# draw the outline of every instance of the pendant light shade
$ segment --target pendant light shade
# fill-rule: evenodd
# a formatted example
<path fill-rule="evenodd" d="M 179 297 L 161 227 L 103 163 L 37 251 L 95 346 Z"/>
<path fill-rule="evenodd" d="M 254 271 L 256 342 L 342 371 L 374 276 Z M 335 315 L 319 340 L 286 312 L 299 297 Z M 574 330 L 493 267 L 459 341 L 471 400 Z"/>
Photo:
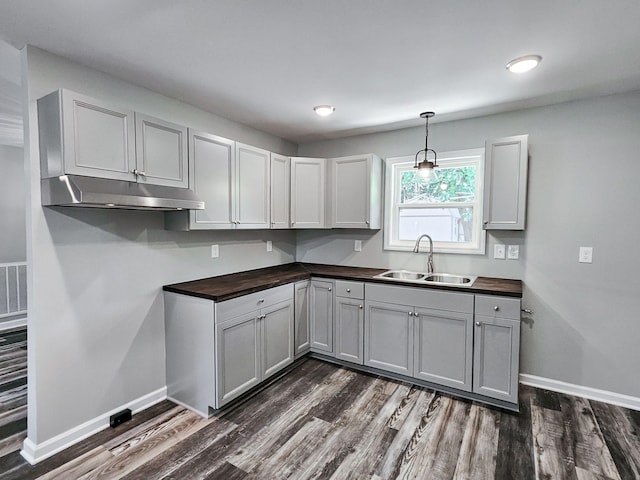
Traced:
<path fill-rule="evenodd" d="M 425 148 L 416 153 L 414 167 L 418 169 L 418 172 L 423 178 L 428 179 L 432 176 L 434 168 L 437 168 L 437 153 L 432 149 L 428 148 L 428 124 L 429 118 L 433 117 L 436 113 L 432 112 L 424 112 L 420 114 L 420 118 L 425 118 L 426 122 L 425 144 Z M 428 159 L 429 153 L 433 153 L 433 159 L 432 161 Z"/>

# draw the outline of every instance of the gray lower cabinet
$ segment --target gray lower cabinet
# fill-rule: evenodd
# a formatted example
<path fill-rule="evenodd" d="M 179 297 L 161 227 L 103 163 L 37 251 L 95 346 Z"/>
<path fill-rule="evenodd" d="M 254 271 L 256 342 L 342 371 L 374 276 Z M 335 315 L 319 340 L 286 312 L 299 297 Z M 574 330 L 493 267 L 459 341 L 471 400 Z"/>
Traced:
<path fill-rule="evenodd" d="M 518 403 L 519 360 L 520 340 L 520 300 L 500 297 L 476 295 L 475 315 L 474 348 L 473 391 L 479 394 L 513 403 Z"/>
<path fill-rule="evenodd" d="M 414 333 L 413 311 L 404 306 L 376 301 L 365 300 L 364 345 L 364 365 L 409 376 L 413 376 L 413 349 L 414 343 L 413 339 Z"/>
<path fill-rule="evenodd" d="M 327 355 L 333 355 L 334 350 L 333 339 L 333 281 L 329 280 L 318 280 L 312 279 L 310 283 L 309 300 L 310 298 L 310 350 Z"/>
<path fill-rule="evenodd" d="M 364 361 L 364 311 L 363 300 L 340 297 L 336 297 L 335 302 L 335 356 L 339 359 L 362 365 Z"/>
<path fill-rule="evenodd" d="M 293 362 L 294 356 L 294 292 L 292 283 L 221 302 L 168 292 L 164 292 L 165 312 L 167 394 L 168 398 L 204 416 L 208 416 L 210 408 L 218 409 Z"/>
<path fill-rule="evenodd" d="M 416 308 L 414 313 L 415 329 L 414 362 L 414 377 L 466 391 L 472 391 L 473 331 L 473 314 Z"/>
<path fill-rule="evenodd" d="M 295 283 L 294 288 L 294 350 L 296 358 L 305 355 L 310 349 L 310 301 L 309 297 L 310 281 L 307 280 Z"/>

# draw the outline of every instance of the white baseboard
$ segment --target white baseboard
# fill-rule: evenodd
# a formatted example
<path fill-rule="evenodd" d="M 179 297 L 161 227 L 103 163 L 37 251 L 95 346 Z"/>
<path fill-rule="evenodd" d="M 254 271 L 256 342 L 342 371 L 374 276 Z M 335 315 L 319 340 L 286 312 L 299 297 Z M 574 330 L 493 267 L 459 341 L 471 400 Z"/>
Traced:
<path fill-rule="evenodd" d="M 157 390 L 99 416 L 39 444 L 35 443 L 27 437 L 24 441 L 23 448 L 20 453 L 29 463 L 33 465 L 71 446 L 108 427 L 109 427 L 109 417 L 114 414 L 122 410 L 127 408 L 131 409 L 133 414 L 143 410 L 167 398 L 167 391 L 166 386 Z"/>
<path fill-rule="evenodd" d="M 27 320 L 26 316 L 15 318 L 16 319 L 6 320 L 0 321 L 0 333 L 7 330 L 11 330 L 27 326 Z"/>
<path fill-rule="evenodd" d="M 519 380 L 522 384 L 540 388 L 556 392 L 568 394 L 615 405 L 634 410 L 640 411 L 640 398 L 609 391 L 577 385 L 542 377 L 526 374 L 520 374 Z"/>

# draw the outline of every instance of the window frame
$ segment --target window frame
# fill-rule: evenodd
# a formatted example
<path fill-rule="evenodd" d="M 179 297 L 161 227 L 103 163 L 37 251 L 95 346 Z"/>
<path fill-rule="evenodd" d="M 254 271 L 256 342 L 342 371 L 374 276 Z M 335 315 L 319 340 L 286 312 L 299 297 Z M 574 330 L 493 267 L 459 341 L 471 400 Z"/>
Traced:
<path fill-rule="evenodd" d="M 463 166 L 473 164 L 477 165 L 476 180 L 476 194 L 473 202 L 452 202 L 436 204 L 432 203 L 426 208 L 443 208 L 467 206 L 472 206 L 474 210 L 473 232 L 477 234 L 477 241 L 457 244 L 450 242 L 433 242 L 434 252 L 439 253 L 482 255 L 486 254 L 486 231 L 482 228 L 484 183 L 485 153 L 484 148 L 476 148 L 438 153 L 438 165 L 444 167 Z M 384 236 L 383 249 L 393 251 L 412 251 L 416 240 L 404 241 L 398 239 L 399 229 L 399 213 L 402 205 L 397 202 L 399 198 L 398 187 L 398 172 L 406 171 L 409 164 L 413 168 L 415 156 L 387 157 L 385 164 L 384 227 Z M 408 208 L 425 208 L 425 204 L 415 204 Z"/>

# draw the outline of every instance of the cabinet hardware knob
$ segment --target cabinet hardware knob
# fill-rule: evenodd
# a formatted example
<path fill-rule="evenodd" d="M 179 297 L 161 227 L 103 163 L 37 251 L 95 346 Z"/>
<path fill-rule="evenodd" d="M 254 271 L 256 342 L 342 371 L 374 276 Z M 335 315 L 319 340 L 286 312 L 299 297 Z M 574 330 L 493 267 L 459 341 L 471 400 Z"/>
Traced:
<path fill-rule="evenodd" d="M 348 287 L 346 290 L 347 293 L 350 293 L 351 291 L 350 287 L 349 289 Z"/>
<path fill-rule="evenodd" d="M 490 222 L 488 221 L 484 221 L 483 224 L 486 225 Z"/>
<path fill-rule="evenodd" d="M 521 311 L 526 314 L 533 314 L 533 311 L 529 309 L 523 308 L 522 307 Z"/>
<path fill-rule="evenodd" d="M 500 310 L 499 306 L 494 306 L 494 311 L 498 311 Z"/>
<path fill-rule="evenodd" d="M 481 322 L 479 321 L 477 321 L 475 322 L 476 326 L 481 326 Z"/>
<path fill-rule="evenodd" d="M 129 172 L 135 175 L 138 175 L 138 170 L 136 169 L 134 169 Z"/>
<path fill-rule="evenodd" d="M 359 309 L 363 309 L 363 305 L 359 305 Z"/>
<path fill-rule="evenodd" d="M 413 316 L 415 314 L 411 311 L 409 312 L 408 313 L 409 316 Z"/>
<path fill-rule="evenodd" d="M 146 176 L 146 172 L 142 171 L 138 171 L 137 174 L 137 175 L 145 177 L 143 176 Z"/>
<path fill-rule="evenodd" d="M 260 298 L 262 299 L 259 299 L 259 303 L 263 303 L 264 302 L 264 298 Z"/>
<path fill-rule="evenodd" d="M 371 223 L 368 221 L 364 222 L 368 225 Z"/>

